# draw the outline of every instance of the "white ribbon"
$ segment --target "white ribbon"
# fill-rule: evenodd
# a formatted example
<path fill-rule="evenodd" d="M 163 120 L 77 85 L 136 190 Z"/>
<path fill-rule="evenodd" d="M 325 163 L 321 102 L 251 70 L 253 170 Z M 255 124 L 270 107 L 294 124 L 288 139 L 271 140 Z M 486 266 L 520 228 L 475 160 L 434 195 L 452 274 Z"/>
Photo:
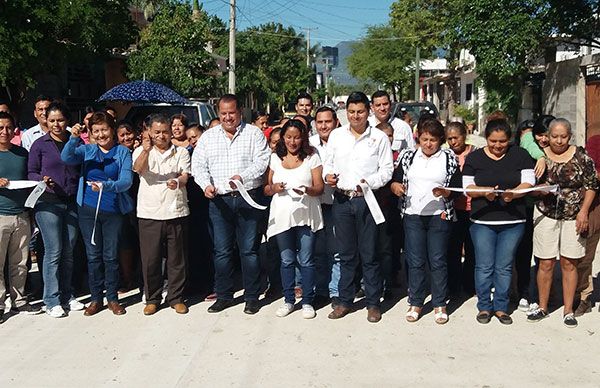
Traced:
<path fill-rule="evenodd" d="M 100 190 L 98 195 L 98 199 L 96 207 L 94 220 L 94 224 L 91 237 L 91 244 L 96 247 L 95 239 L 95 235 L 97 219 L 99 211 L 100 204 L 103 191 L 103 184 L 100 182 L 95 182 L 99 188 Z M 87 184 L 88 186 L 92 186 L 93 181 L 92 183 L 88 181 Z"/>
<path fill-rule="evenodd" d="M 486 189 L 468 189 L 448 187 L 438 187 L 438 189 L 443 189 L 454 192 L 467 193 L 488 193 L 492 192 L 498 194 L 506 192 L 510 192 L 518 194 L 524 194 L 536 191 L 552 193 L 556 193 L 559 189 L 559 185 L 542 185 L 540 186 L 535 186 L 530 188 L 526 188 L 513 190 L 510 189 L 508 190 L 492 189 L 494 190 Z"/>
<path fill-rule="evenodd" d="M 9 184 L 4 188 L 12 190 L 16 190 L 35 187 L 36 186 L 40 183 L 39 181 L 27 180 L 16 180 L 12 181 L 9 181 Z"/>
<path fill-rule="evenodd" d="M 161 184 L 168 184 L 171 180 L 175 180 L 176 184 L 177 184 L 175 196 L 174 200 L 171 203 L 168 208 L 169 211 L 174 212 L 177 210 L 177 203 L 180 193 L 179 189 L 180 185 L 179 180 L 176 178 L 171 178 L 173 179 L 156 181 L 156 183 Z"/>
<path fill-rule="evenodd" d="M 36 204 L 40 197 L 45 191 L 47 187 L 47 184 L 43 181 L 39 181 L 41 182 L 37 182 L 34 188 L 26 200 L 24 206 L 30 208 L 34 208 L 35 204 Z"/>
<path fill-rule="evenodd" d="M 374 220 L 377 225 L 381 224 L 381 223 L 385 222 L 385 218 L 380 208 L 376 198 L 373 192 L 370 187 L 367 183 L 359 183 L 359 187 L 360 186 L 364 195 L 365 201 Z"/>
<path fill-rule="evenodd" d="M 265 210 L 267 207 L 259 204 L 254 201 L 243 185 L 239 180 L 230 180 L 229 182 L 234 184 L 244 200 L 251 206 L 259 210 Z"/>

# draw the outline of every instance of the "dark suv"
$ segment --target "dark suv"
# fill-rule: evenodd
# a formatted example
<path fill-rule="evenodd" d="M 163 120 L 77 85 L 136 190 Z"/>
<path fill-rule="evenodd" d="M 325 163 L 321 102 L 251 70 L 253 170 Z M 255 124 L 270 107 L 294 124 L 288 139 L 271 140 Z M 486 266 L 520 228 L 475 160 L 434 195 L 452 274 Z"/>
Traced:
<path fill-rule="evenodd" d="M 131 107 L 125 117 L 125 121 L 129 122 L 136 128 L 141 128 L 143 120 L 149 115 L 155 113 L 161 113 L 169 117 L 175 114 L 183 113 L 187 118 L 189 123 L 199 123 L 206 128 L 211 120 L 218 117 L 216 112 L 213 106 L 205 102 L 193 101 L 183 104 L 151 104 L 139 105 Z"/>
<path fill-rule="evenodd" d="M 398 103 L 393 103 L 391 110 L 392 117 L 396 117 L 401 118 L 401 111 L 405 110 L 410 113 L 415 123 L 418 121 L 422 113 L 429 113 L 433 114 L 437 118 L 439 118 L 439 113 L 437 107 L 433 103 L 429 102 L 402 102 Z"/>

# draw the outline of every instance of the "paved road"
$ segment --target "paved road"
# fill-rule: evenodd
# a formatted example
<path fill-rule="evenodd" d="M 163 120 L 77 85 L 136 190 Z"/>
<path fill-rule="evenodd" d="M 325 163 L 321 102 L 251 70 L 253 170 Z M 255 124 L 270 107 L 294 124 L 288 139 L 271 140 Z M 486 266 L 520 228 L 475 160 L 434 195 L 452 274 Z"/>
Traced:
<path fill-rule="evenodd" d="M 256 316 L 243 315 L 241 304 L 219 314 L 207 314 L 207 302 L 192 304 L 189 315 L 178 315 L 168 307 L 151 317 L 143 316 L 139 295 L 131 294 L 127 299 L 131 304 L 126 315 L 117 318 L 106 310 L 93 317 L 85 317 L 80 311 L 62 319 L 53 319 L 47 316 L 11 316 L 0 328 L 0 387 L 92 387 L 113 386 L 136 387 L 276 387 L 316 387 L 435 386 L 468 387 L 555 386 L 599 386 L 600 313 L 596 311 L 581 318 L 579 328 L 569 329 L 562 325 L 560 309 L 539 324 L 526 323 L 524 313 L 514 311 L 515 324 L 503 327 L 496 319 L 486 326 L 475 322 L 475 298 L 469 299 L 453 313 L 447 326 L 437 326 L 430 312 L 415 324 L 405 323 L 406 298 L 396 301 L 379 324 L 368 324 L 364 308 L 337 322 L 326 318 L 329 308 L 320 309 L 314 320 L 303 320 L 299 311 L 285 318 L 274 316 L 280 301 L 264 306 Z"/>

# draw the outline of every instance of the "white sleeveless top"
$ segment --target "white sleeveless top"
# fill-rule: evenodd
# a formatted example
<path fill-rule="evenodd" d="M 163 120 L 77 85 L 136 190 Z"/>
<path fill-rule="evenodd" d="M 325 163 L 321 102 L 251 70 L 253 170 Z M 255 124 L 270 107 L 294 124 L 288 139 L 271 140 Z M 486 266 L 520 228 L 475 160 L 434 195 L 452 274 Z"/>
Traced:
<path fill-rule="evenodd" d="M 312 169 L 322 165 L 321 161 L 317 153 L 306 157 L 301 165 L 292 169 L 282 167 L 282 160 L 273 152 L 270 161 L 270 168 L 273 172 L 272 183 L 277 183 L 282 182 L 286 184 L 287 190 L 274 195 L 271 202 L 267 233 L 268 239 L 275 235 L 288 230 L 296 226 L 309 226 L 314 233 L 323 228 L 323 220 L 320 203 L 320 196 L 316 197 L 310 196 L 306 194 L 301 195 L 291 190 L 300 186 L 312 187 Z"/>

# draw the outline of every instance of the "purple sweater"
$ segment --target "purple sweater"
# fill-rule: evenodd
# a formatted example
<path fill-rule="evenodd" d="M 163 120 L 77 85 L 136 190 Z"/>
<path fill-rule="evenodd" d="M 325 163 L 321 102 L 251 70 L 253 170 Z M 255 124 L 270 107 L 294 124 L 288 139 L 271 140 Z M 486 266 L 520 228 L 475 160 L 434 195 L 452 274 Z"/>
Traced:
<path fill-rule="evenodd" d="M 39 181 L 43 180 L 43 176 L 48 176 L 56 183 L 52 188 L 48 187 L 46 191 L 62 197 L 72 196 L 76 195 L 78 188 L 78 182 L 80 174 L 80 165 L 70 166 L 64 163 L 61 159 L 61 154 L 58 148 L 48 133 L 34 142 L 30 150 L 28 162 L 28 179 Z"/>

